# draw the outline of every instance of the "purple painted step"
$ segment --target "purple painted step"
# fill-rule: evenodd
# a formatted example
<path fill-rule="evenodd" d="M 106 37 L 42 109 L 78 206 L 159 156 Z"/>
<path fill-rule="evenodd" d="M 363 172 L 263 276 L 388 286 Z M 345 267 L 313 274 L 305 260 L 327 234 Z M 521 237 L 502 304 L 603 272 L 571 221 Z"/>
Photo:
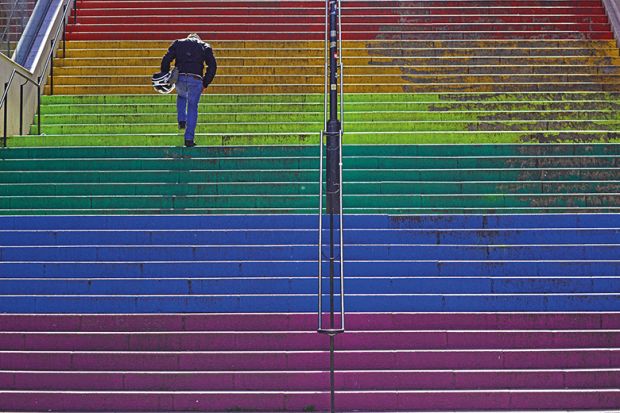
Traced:
<path fill-rule="evenodd" d="M 170 411 L 285 410 L 300 411 L 312 406 L 317 410 L 328 409 L 328 338 L 315 333 L 315 318 L 306 314 L 259 315 L 251 314 L 214 314 L 210 315 L 104 316 L 0 316 L 0 411 L 20 410 L 109 411 Z M 572 409 L 606 409 L 620 407 L 620 313 L 582 313 L 560 314 L 539 313 L 465 314 L 368 314 L 353 314 L 346 319 L 350 330 L 337 338 L 338 409 L 362 411 Z"/>
<path fill-rule="evenodd" d="M 315 315 L 303 313 L 293 314 L 202 314 L 180 315 L 147 314 L 135 315 L 22 315 L 0 314 L 0 331 L 85 331 L 103 331 L 107 332 L 142 331 L 313 331 L 317 324 Z M 620 313 L 550 313 L 362 313 L 348 314 L 346 320 L 348 330 L 381 330 L 472 329 L 514 330 L 531 329 L 620 329 Z"/>
<path fill-rule="evenodd" d="M 192 371 L 280 370 L 284 371 L 323 370 L 329 363 L 329 354 L 325 351 L 297 352 L 274 351 L 264 352 L 165 352 L 147 353 L 125 352 L 66 352 L 0 352 L 0 370 L 61 371 Z M 573 369 L 586 367 L 591 368 L 620 368 L 620 349 L 527 350 L 444 350 L 428 351 L 422 350 L 378 351 L 338 351 L 336 365 L 339 370 L 380 369 L 424 369 L 428 370 L 447 369 Z"/>
<path fill-rule="evenodd" d="M 241 372 L 166 372 L 141 373 L 110 372 L 0 372 L 0 387 L 7 390 L 56 390 L 65 391 L 82 390 L 105 391 L 219 391 L 322 391 L 329 387 L 329 373 L 325 371 L 310 371 L 288 372 L 283 371 Z M 393 371 L 339 371 L 336 380 L 336 387 L 339 391 L 354 390 L 442 390 L 511 389 L 568 389 L 617 388 L 620 384 L 620 370 L 562 370 L 456 371 L 447 370 L 441 371 L 401 370 Z"/>
<path fill-rule="evenodd" d="M 68 406 L 74 410 L 91 411 L 174 411 L 223 411 L 232 409 L 255 411 L 301 411 L 311 406 L 318 410 L 327 410 L 330 396 L 325 392 L 234 392 L 191 393 L 163 392 L 146 393 L 80 392 L 12 392 L 0 391 L 0 402 L 5 409 L 18 410 L 46 410 L 67 411 Z M 350 410 L 369 411 L 458 410 L 575 409 L 613 409 L 620 405 L 620 389 L 605 390 L 561 391 L 474 391 L 460 391 L 448 392 L 442 391 L 366 392 L 342 392 L 338 394 L 337 409 L 346 411 Z"/>
<path fill-rule="evenodd" d="M 148 351 L 166 351 L 259 350 L 324 350 L 328 344 L 328 338 L 315 332 L 268 332 L 227 333 L 223 332 L 164 332 L 142 333 L 78 333 L 22 333 L 16 332 L 0 333 L 0 348 L 7 350 L 47 350 Z M 383 349 L 387 350 L 408 349 L 508 349 L 531 348 L 535 342 L 535 348 L 612 348 L 620 344 L 620 331 L 612 330 L 521 331 L 378 331 L 350 331 L 336 338 L 336 344 L 340 350 L 357 349 Z"/>

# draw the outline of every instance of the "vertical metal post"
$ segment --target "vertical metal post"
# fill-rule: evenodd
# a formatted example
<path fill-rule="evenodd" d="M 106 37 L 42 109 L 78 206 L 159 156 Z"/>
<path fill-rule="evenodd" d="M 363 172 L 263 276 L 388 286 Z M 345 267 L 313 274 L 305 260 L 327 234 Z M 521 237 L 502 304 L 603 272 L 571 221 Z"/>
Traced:
<path fill-rule="evenodd" d="M 77 0 L 74 0 L 73 14 L 74 18 L 74 24 L 77 24 L 77 17 L 78 5 Z"/>
<path fill-rule="evenodd" d="M 50 63 L 50 95 L 54 95 L 54 40 L 52 40 L 51 43 L 51 47 L 50 54 L 51 52 Z"/>
<path fill-rule="evenodd" d="M 66 10 L 68 6 L 68 3 L 64 5 L 63 10 L 63 22 L 62 20 L 63 28 L 63 33 L 62 37 L 63 47 L 63 58 L 66 58 L 66 20 L 64 16 L 66 16 Z"/>
<path fill-rule="evenodd" d="M 330 338 L 330 412 L 335 413 L 335 335 L 344 332 L 344 307 L 343 270 L 342 263 L 343 259 L 342 216 L 342 201 L 341 144 L 342 130 L 341 123 L 338 118 L 338 96 L 339 92 L 338 83 L 339 51 L 339 0 L 326 0 L 326 26 L 329 25 L 329 31 L 326 27 L 326 72 L 329 64 L 329 77 L 326 73 L 325 90 L 325 115 L 327 119 L 327 104 L 329 99 L 329 118 L 326 122 L 326 130 L 321 139 L 321 168 L 323 152 L 322 154 L 323 136 L 326 138 L 326 199 L 327 207 L 326 211 L 329 215 L 329 329 L 322 329 L 322 298 L 322 270 L 319 270 L 319 332 L 328 334 Z M 340 233 L 340 265 L 341 325 L 337 327 L 335 321 L 335 291 L 336 253 L 335 242 L 336 218 L 337 216 Z M 319 237 L 319 266 L 322 262 L 322 233 Z M 322 222 L 323 212 L 321 208 L 320 218 Z M 322 231 L 322 223 L 318 230 Z"/>
<path fill-rule="evenodd" d="M 19 127 L 20 135 L 23 135 L 23 103 L 24 87 L 26 83 L 20 85 L 20 102 Z"/>
<path fill-rule="evenodd" d="M 3 128 L 4 126 L 3 135 L 3 146 L 6 147 L 7 141 L 7 127 L 8 107 L 8 103 L 9 99 L 8 92 L 9 83 L 7 81 L 4 86 L 4 90 L 5 92 L 6 98 L 4 102 L 4 111 Z"/>
<path fill-rule="evenodd" d="M 327 123 L 327 206 L 330 216 L 330 221 L 333 221 L 333 213 L 339 213 L 340 209 L 339 194 L 341 185 L 339 175 L 340 132 L 341 126 L 338 116 L 338 76 L 337 72 L 338 60 L 338 4 L 336 0 L 329 0 L 329 65 L 330 69 L 329 82 L 329 119 Z"/>
<path fill-rule="evenodd" d="M 38 134 L 40 135 L 42 134 L 41 127 L 41 89 L 40 78 L 39 77 L 39 81 L 37 85 L 37 98 L 38 128 Z"/>

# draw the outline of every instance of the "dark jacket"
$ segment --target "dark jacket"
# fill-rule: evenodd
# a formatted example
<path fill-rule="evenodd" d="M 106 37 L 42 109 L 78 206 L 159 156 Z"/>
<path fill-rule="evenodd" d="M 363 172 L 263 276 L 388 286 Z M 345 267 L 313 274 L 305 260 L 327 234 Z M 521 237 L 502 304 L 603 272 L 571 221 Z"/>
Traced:
<path fill-rule="evenodd" d="M 215 76 L 217 68 L 217 64 L 210 45 L 201 41 L 193 39 L 180 39 L 173 42 L 164 56 L 161 65 L 161 71 L 165 73 L 169 71 L 171 62 L 175 59 L 175 64 L 180 73 L 186 73 L 195 74 L 203 77 L 203 86 L 206 87 L 210 84 Z M 204 74 L 204 66 L 205 62 L 207 66 L 207 70 Z"/>

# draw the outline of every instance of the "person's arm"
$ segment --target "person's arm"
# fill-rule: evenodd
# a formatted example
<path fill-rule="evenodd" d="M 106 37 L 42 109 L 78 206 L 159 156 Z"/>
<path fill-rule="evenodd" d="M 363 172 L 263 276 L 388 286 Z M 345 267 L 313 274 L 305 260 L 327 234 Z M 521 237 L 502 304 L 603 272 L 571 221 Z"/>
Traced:
<path fill-rule="evenodd" d="M 217 68 L 217 63 L 212 50 L 210 47 L 205 47 L 205 62 L 207 65 L 206 73 L 203 79 L 203 87 L 207 88 L 213 80 L 216 74 Z"/>
<path fill-rule="evenodd" d="M 169 48 L 167 52 L 162 59 L 161 66 L 161 72 L 166 73 L 170 71 L 170 66 L 172 61 L 176 59 L 176 51 L 177 41 L 174 41 Z"/>

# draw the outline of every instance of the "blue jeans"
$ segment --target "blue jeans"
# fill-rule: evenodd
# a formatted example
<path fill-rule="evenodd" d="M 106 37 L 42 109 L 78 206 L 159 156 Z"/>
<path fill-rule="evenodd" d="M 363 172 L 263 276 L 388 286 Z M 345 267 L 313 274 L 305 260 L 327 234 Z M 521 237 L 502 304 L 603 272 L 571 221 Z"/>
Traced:
<path fill-rule="evenodd" d="M 194 141 L 195 131 L 197 123 L 198 113 L 198 106 L 203 88 L 202 81 L 196 78 L 182 74 L 180 74 L 176 84 L 177 94 L 177 113 L 179 122 L 186 121 L 185 138 L 186 141 Z"/>

